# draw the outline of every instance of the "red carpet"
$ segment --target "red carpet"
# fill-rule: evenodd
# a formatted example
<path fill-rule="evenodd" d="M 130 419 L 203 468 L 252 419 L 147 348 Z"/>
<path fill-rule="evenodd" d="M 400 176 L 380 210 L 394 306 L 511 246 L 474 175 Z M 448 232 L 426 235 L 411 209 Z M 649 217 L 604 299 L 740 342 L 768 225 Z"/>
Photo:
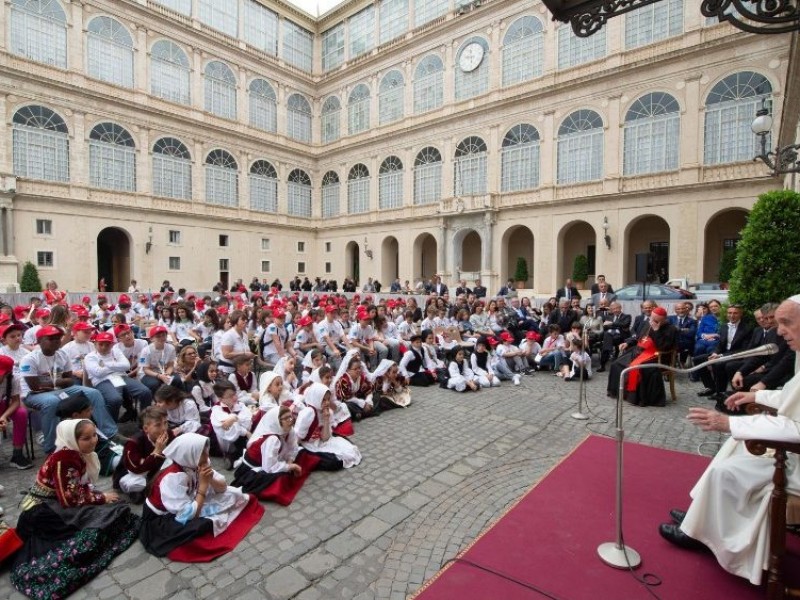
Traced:
<path fill-rule="evenodd" d="M 482 534 L 459 558 L 521 581 L 562 599 L 642 599 L 652 597 L 629 571 L 607 567 L 596 554 L 598 544 L 615 541 L 615 484 L 616 446 L 614 441 L 604 437 L 590 436 L 527 493 L 497 522 Z M 642 556 L 642 565 L 634 572 L 640 577 L 647 572 L 658 576 L 663 584 L 650 589 L 663 600 L 760 599 L 765 597 L 765 589 L 722 571 L 711 553 L 690 552 L 674 547 L 658 535 L 658 523 L 669 521 L 670 508 L 687 508 L 689 501 L 688 492 L 709 462 L 708 458 L 626 442 L 624 450 L 624 541 Z M 451 563 L 425 585 L 415 598 L 419 600 L 515 600 L 547 597 L 529 588 L 466 563 Z M 797 547 L 796 540 L 790 540 L 790 547 Z"/>

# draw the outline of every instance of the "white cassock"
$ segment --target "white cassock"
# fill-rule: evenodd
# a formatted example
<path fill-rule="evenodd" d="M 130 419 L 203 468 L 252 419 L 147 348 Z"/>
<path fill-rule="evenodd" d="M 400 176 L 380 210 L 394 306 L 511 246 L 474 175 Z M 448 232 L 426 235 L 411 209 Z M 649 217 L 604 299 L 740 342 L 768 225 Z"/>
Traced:
<path fill-rule="evenodd" d="M 774 457 L 768 453 L 760 457 L 750 454 L 742 440 L 755 439 L 766 439 L 800 443 L 800 372 L 779 391 L 760 391 L 756 393 L 756 402 L 777 409 L 778 417 L 762 415 L 734 417 L 730 419 L 732 437 L 726 441 L 690 493 L 693 500 L 680 529 L 689 536 L 702 542 L 712 550 L 721 566 L 729 572 L 747 579 L 755 585 L 759 585 L 769 558 L 769 544 L 768 513 L 770 497 L 773 489 Z M 786 464 L 787 492 L 800 495 L 800 466 L 797 455 L 790 454 Z"/>

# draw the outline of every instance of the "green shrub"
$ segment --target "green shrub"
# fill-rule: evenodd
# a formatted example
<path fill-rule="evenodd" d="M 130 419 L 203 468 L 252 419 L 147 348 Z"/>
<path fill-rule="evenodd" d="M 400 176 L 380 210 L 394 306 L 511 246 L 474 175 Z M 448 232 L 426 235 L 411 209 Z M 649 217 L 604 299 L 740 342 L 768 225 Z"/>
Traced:
<path fill-rule="evenodd" d="M 41 281 L 40 282 L 38 271 L 35 265 L 28 260 L 24 265 L 22 275 L 20 281 L 20 286 L 21 292 L 41 292 L 43 288 Z"/>
<path fill-rule="evenodd" d="M 586 282 L 589 274 L 588 271 L 589 266 L 587 257 L 581 254 L 576 256 L 574 260 L 572 279 L 575 282 Z"/>
<path fill-rule="evenodd" d="M 800 288 L 800 270 L 797 265 L 800 254 L 800 194 L 789 190 L 779 190 L 763 193 L 755 204 L 749 216 L 736 251 L 736 266 L 731 276 L 729 298 L 731 303 L 741 304 L 748 311 L 752 311 L 767 302 L 781 301 L 797 293 Z"/>
<path fill-rule="evenodd" d="M 529 278 L 528 266 L 525 258 L 521 256 L 517 258 L 515 273 L 514 277 L 515 281 L 526 283 Z"/>

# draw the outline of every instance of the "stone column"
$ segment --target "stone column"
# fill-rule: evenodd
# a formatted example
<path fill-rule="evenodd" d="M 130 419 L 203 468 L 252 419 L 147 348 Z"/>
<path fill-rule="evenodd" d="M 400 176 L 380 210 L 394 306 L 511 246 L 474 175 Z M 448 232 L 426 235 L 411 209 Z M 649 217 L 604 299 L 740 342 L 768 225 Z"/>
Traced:
<path fill-rule="evenodd" d="M 205 53 L 198 49 L 194 49 L 192 54 L 193 70 L 190 83 L 191 89 L 191 98 L 192 106 L 197 109 L 202 111 L 204 108 L 204 91 L 203 87 L 204 79 L 203 75 L 204 61 L 206 57 Z"/>
<path fill-rule="evenodd" d="M 443 47 L 444 76 L 443 77 L 443 106 L 450 106 L 454 101 L 454 93 L 455 71 L 457 67 L 454 63 L 455 59 L 455 53 L 458 43 L 454 41 L 452 44 L 448 44 Z"/>
<path fill-rule="evenodd" d="M 494 211 L 486 211 L 483 216 L 483 226 L 481 268 L 481 278 L 489 277 L 493 270 L 493 264 L 492 260 L 493 254 L 493 236 L 496 223 L 496 215 Z"/>
<path fill-rule="evenodd" d="M 604 144 L 604 179 L 619 179 L 621 172 L 621 168 L 618 149 L 622 147 L 622 133 L 620 119 L 620 95 L 616 95 L 608 98 L 606 125 Z"/>
<path fill-rule="evenodd" d="M 149 129 L 143 127 L 137 132 L 134 126 L 134 134 L 138 133 L 137 155 L 137 162 L 136 167 L 137 179 L 136 192 L 152 195 L 153 186 L 152 183 L 152 158 L 150 148 L 151 144 L 150 133 Z"/>
<path fill-rule="evenodd" d="M 557 178 L 556 168 L 557 141 L 555 133 L 554 116 L 554 110 L 544 112 L 543 121 L 540 121 L 541 130 L 540 133 L 541 138 L 540 155 L 540 186 L 543 188 L 553 186 Z"/>
<path fill-rule="evenodd" d="M 13 115 L 10 111 L 9 103 L 5 94 L 0 94 L 0 139 L 5 140 L 5 143 L 0 144 L 0 173 L 13 173 L 13 152 L 9 152 L 13 144 L 12 140 L 13 136 L 11 124 Z"/>
<path fill-rule="evenodd" d="M 411 147 L 407 147 L 403 149 L 401 156 L 404 165 L 403 178 L 403 207 L 412 207 L 414 204 L 414 166 L 415 156 Z"/>
<path fill-rule="evenodd" d="M 71 21 L 68 15 L 67 42 L 67 66 L 69 71 L 84 73 L 84 38 L 83 3 L 74 1 L 70 3 L 71 15 Z"/>
<path fill-rule="evenodd" d="M 205 164 L 206 152 L 202 141 L 195 140 L 193 144 L 194 148 L 193 153 L 194 158 L 192 172 L 192 202 L 205 202 Z"/>
<path fill-rule="evenodd" d="M 444 281 L 445 275 L 449 273 L 451 269 L 451 265 L 447 264 L 448 256 L 446 249 L 448 241 L 448 232 L 449 226 L 446 219 L 443 218 L 439 224 L 437 240 L 437 273 L 441 275 Z"/>
<path fill-rule="evenodd" d="M 489 74 L 488 89 L 489 91 L 501 88 L 502 86 L 501 78 L 502 74 L 501 27 L 499 20 L 491 24 L 489 36 L 489 50 L 487 60 L 489 60 Z"/>
<path fill-rule="evenodd" d="M 82 186 L 88 185 L 89 181 L 89 160 L 88 133 L 85 129 L 85 114 L 80 112 L 75 112 L 73 116 L 73 123 L 71 131 L 70 150 L 69 165 L 70 163 L 70 181 L 74 184 Z"/>
<path fill-rule="evenodd" d="M 249 100 L 247 92 L 247 86 L 248 72 L 243 68 L 238 68 L 238 83 L 236 93 L 236 120 L 242 123 L 249 123 L 249 113 L 248 115 Z"/>
<path fill-rule="evenodd" d="M 136 44 L 134 51 L 134 88 L 140 92 L 147 93 L 149 89 L 150 75 L 150 68 L 148 41 L 148 31 L 143 27 L 137 27 L 134 33 Z"/>
<path fill-rule="evenodd" d="M 239 192 L 238 207 L 243 210 L 248 210 L 250 206 L 250 190 L 249 167 L 254 158 L 250 153 L 244 152 L 241 156 L 239 167 L 239 183 L 238 188 Z"/>

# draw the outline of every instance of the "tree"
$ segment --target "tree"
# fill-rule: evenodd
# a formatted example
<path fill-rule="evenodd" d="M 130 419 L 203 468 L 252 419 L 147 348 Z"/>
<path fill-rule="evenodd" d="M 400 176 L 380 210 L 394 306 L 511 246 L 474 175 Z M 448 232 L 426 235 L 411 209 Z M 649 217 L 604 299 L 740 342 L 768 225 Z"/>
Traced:
<path fill-rule="evenodd" d="M 515 273 L 514 277 L 515 281 L 520 282 L 524 284 L 528 282 L 529 275 L 527 262 L 525 258 L 521 256 L 517 258 Z"/>
<path fill-rule="evenodd" d="M 39 276 L 38 271 L 35 265 L 28 260 L 24 265 L 22 275 L 20 281 L 20 286 L 21 292 L 41 292 L 43 288 Z"/>
<path fill-rule="evenodd" d="M 789 190 L 776 190 L 762 194 L 751 211 L 737 247 L 735 268 L 731 276 L 729 297 L 731 303 L 741 304 L 746 311 L 752 311 L 767 302 L 781 301 L 795 294 L 800 287 L 800 271 L 797 267 L 797 258 L 800 254 L 800 194 Z"/>
<path fill-rule="evenodd" d="M 589 266 L 587 257 L 581 254 L 576 256 L 574 260 L 572 278 L 574 282 L 586 282 L 589 274 L 588 271 Z"/>
<path fill-rule="evenodd" d="M 729 282 L 733 271 L 736 265 L 737 247 L 729 247 L 723 251 L 720 262 L 718 280 L 720 282 Z"/>

